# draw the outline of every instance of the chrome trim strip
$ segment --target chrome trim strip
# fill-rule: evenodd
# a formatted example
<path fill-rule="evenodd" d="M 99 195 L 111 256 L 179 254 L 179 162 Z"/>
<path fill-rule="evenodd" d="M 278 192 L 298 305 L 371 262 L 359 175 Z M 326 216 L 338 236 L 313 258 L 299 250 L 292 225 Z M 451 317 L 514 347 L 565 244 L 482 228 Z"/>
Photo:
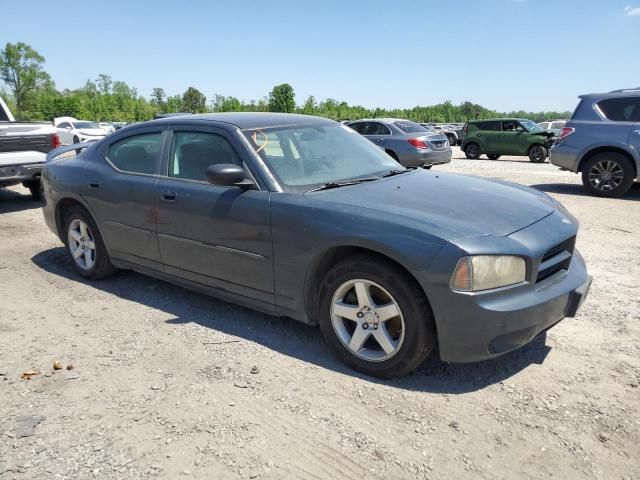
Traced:
<path fill-rule="evenodd" d="M 220 251 L 242 255 L 247 257 L 261 260 L 265 260 L 266 256 L 252 252 L 237 249 L 230 247 L 219 245 L 211 244 L 204 242 L 176 236 L 168 234 L 159 233 L 158 236 L 168 239 L 175 240 L 194 245 L 215 249 Z"/>

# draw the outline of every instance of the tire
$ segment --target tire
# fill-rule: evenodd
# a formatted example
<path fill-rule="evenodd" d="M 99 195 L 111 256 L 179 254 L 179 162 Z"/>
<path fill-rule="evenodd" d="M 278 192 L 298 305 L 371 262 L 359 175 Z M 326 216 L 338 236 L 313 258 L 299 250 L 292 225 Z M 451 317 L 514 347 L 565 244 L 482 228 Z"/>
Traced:
<path fill-rule="evenodd" d="M 535 144 L 530 148 L 528 156 L 531 162 L 536 163 L 544 163 L 548 155 L 548 152 L 547 148 L 541 145 Z"/>
<path fill-rule="evenodd" d="M 456 145 L 456 138 L 454 135 L 448 134 L 446 136 L 451 147 Z"/>
<path fill-rule="evenodd" d="M 332 267 L 322 280 L 317 316 L 323 336 L 338 358 L 356 371 L 375 377 L 388 379 L 402 376 L 412 371 L 422 363 L 433 349 L 436 341 L 436 329 L 430 306 L 420 287 L 399 267 L 369 255 L 357 255 Z M 368 291 L 372 308 L 360 307 L 356 287 L 361 291 Z M 361 339 L 360 348 L 351 349 L 348 344 Z M 390 339 L 385 350 L 377 338 Z M 336 313 L 337 309 L 348 314 L 349 319 Z M 380 320 L 385 313 L 391 316 L 386 320 Z M 353 335 L 359 332 L 359 336 L 355 340 Z M 388 310 L 380 310 L 380 304 Z M 393 315 L 393 310 L 400 314 Z M 361 288 L 354 285 L 360 284 Z"/>
<path fill-rule="evenodd" d="M 466 158 L 471 159 L 478 159 L 481 155 L 481 151 L 480 147 L 477 143 L 473 142 L 471 142 L 466 145 L 465 150 L 464 149 Z"/>
<path fill-rule="evenodd" d="M 488 159 L 492 160 L 496 160 L 500 158 L 501 155 L 491 154 L 487 154 Z"/>
<path fill-rule="evenodd" d="M 629 159 L 620 153 L 612 152 L 604 152 L 591 157 L 582 167 L 582 180 L 584 188 L 589 194 L 597 196 L 614 198 L 623 196 L 630 189 L 633 184 L 635 174 L 633 166 Z"/>
<path fill-rule="evenodd" d="M 66 214 L 64 218 L 65 246 L 72 265 L 75 271 L 83 277 L 92 280 L 99 280 L 112 275 L 118 270 L 112 265 L 102 238 L 96 224 L 90 214 L 83 207 L 77 206 L 70 209 Z M 76 233 L 82 234 L 79 222 L 85 225 L 87 234 L 82 237 L 88 240 L 81 242 L 72 238 L 70 231 L 73 228 Z M 74 248 L 78 248 L 87 253 L 81 254 L 77 261 L 73 254 Z M 86 248 L 80 248 L 82 242 Z M 90 248 L 92 243 L 94 249 Z"/>
<path fill-rule="evenodd" d="M 33 181 L 24 182 L 23 185 L 24 187 L 29 189 L 31 195 L 34 200 L 41 200 L 40 181 L 38 180 L 31 180 Z"/>
<path fill-rule="evenodd" d="M 73 139 L 73 143 L 75 144 L 80 143 L 80 141 L 78 137 L 76 136 L 74 136 Z"/>

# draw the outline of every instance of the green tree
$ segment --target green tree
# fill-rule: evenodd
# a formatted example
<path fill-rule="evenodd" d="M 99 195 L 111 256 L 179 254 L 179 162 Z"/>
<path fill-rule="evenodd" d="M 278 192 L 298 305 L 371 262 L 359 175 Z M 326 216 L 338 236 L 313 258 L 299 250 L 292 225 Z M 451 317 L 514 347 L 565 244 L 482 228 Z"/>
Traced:
<path fill-rule="evenodd" d="M 188 112 L 195 113 L 202 113 L 206 111 L 206 96 L 200 91 L 193 87 L 189 87 L 184 93 L 182 99 L 183 108 Z"/>
<path fill-rule="evenodd" d="M 269 98 L 269 111 L 274 112 L 279 112 L 290 113 L 294 112 L 296 106 L 295 103 L 295 96 L 293 88 L 289 84 L 285 83 L 280 85 L 275 86 L 270 93 Z"/>
<path fill-rule="evenodd" d="M 113 82 L 111 76 L 106 74 L 99 74 L 97 80 L 96 78 L 96 83 L 100 93 L 105 94 L 109 94 L 111 91 L 111 87 Z"/>
<path fill-rule="evenodd" d="M 167 113 L 165 109 L 166 109 L 166 94 L 163 88 L 155 87 L 153 89 L 151 97 L 152 97 L 151 103 L 157 106 L 158 110 L 163 113 Z"/>
<path fill-rule="evenodd" d="M 0 51 L 0 78 L 7 86 L 15 102 L 17 115 L 20 116 L 26 108 L 29 97 L 40 85 L 49 80 L 49 76 L 43 69 L 43 65 L 45 61 L 44 57 L 27 44 L 19 42 L 15 44 L 7 43 L 4 49 Z"/>

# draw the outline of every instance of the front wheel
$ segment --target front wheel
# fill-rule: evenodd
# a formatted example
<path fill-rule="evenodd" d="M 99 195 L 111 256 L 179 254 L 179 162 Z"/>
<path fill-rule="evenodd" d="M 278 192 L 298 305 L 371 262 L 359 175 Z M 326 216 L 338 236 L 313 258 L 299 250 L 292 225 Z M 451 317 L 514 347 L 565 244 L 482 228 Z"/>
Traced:
<path fill-rule="evenodd" d="M 634 171 L 631 163 L 624 155 L 614 152 L 604 152 L 594 156 L 586 162 L 582 169 L 582 179 L 585 190 L 590 194 L 603 197 L 619 197 L 623 195 L 631 188 L 634 178 Z"/>
<path fill-rule="evenodd" d="M 477 159 L 481 156 L 481 151 L 479 145 L 473 142 L 466 145 L 465 150 L 465 156 L 469 159 Z"/>
<path fill-rule="evenodd" d="M 89 213 L 83 208 L 78 206 L 71 209 L 65 216 L 65 230 L 67 234 L 65 246 L 73 267 L 78 274 L 87 279 L 96 280 L 108 277 L 117 271 L 111 263 L 104 243 L 96 224 Z"/>
<path fill-rule="evenodd" d="M 419 366 L 433 349 L 436 338 L 433 316 L 429 305 L 421 289 L 406 273 L 396 266 L 366 255 L 361 255 L 335 265 L 326 275 L 321 286 L 318 317 L 322 334 L 339 359 L 357 371 L 379 378 L 393 378 L 407 374 Z"/>
<path fill-rule="evenodd" d="M 531 162 L 536 163 L 544 163 L 548 155 L 548 150 L 544 146 L 540 145 L 533 145 L 529 151 L 529 158 Z"/>

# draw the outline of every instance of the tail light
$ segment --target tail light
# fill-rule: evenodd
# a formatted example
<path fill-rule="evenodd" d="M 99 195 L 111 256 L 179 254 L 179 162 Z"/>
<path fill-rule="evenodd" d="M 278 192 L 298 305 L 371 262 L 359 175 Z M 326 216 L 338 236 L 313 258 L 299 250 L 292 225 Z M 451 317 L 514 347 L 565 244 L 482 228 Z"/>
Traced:
<path fill-rule="evenodd" d="M 61 146 L 61 142 L 59 137 L 57 134 L 53 134 L 51 137 L 51 144 L 52 148 L 57 148 Z"/>
<path fill-rule="evenodd" d="M 560 141 L 564 139 L 570 135 L 575 132 L 575 128 L 571 127 L 563 127 L 561 131 L 559 136 L 558 141 Z"/>
<path fill-rule="evenodd" d="M 427 144 L 422 140 L 418 139 L 409 139 L 408 142 L 413 146 L 416 148 L 421 149 L 427 149 L 429 148 Z"/>

